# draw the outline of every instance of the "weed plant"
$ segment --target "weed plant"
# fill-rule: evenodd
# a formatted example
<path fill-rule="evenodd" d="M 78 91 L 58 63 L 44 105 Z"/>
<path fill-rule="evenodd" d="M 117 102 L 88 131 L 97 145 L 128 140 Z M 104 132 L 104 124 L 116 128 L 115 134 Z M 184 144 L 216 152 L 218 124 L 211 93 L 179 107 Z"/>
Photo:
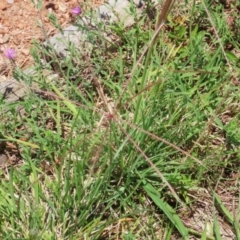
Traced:
<path fill-rule="evenodd" d="M 87 32 L 87 41 L 93 43 L 92 51 L 80 51 L 78 47 L 69 43 L 66 56 L 58 55 L 51 45 L 44 46 L 37 42 L 31 52 L 36 63 L 34 75 L 28 75 L 18 69 L 15 73 L 16 78 L 26 83 L 32 91 L 21 101 L 9 104 L 1 100 L 1 115 L 0 130 L 3 144 L 0 150 L 8 153 L 10 165 L 0 170 L 1 177 L 0 192 L 0 231 L 1 239 L 181 239 L 190 239 L 191 235 L 204 239 L 221 239 L 220 214 L 228 224 L 233 236 L 239 239 L 238 187 L 240 134 L 239 129 L 239 35 L 235 34 L 234 28 L 239 29 L 238 10 L 237 5 L 231 5 L 230 10 L 235 14 L 234 25 L 230 26 L 224 14 L 226 10 L 222 4 L 192 1 L 176 2 L 167 0 L 159 6 L 147 6 L 146 11 L 150 9 L 154 16 L 146 12 L 130 27 L 124 30 L 123 23 L 119 22 L 108 25 L 97 22 L 91 11 L 82 11 L 81 16 L 88 16 L 95 27 L 84 26 L 78 18 L 76 25 Z M 211 219 L 206 219 L 200 228 L 191 218 L 198 211 L 199 201 L 210 205 Z M 234 208 L 227 209 L 222 202 L 221 188 L 225 188 L 229 203 L 235 201 Z M 52 14 L 49 19 L 62 31 Z M 104 35 L 104 30 L 111 33 L 111 40 Z M 133 5 L 130 12 L 137 18 Z"/>

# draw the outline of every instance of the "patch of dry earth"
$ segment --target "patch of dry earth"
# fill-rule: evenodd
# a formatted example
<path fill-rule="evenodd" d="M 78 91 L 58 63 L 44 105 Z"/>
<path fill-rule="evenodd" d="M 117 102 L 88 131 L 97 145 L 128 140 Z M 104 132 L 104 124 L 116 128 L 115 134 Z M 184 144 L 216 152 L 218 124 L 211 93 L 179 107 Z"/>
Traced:
<path fill-rule="evenodd" d="M 42 19 L 48 37 L 53 36 L 57 31 L 50 22 L 48 16 L 49 13 L 54 13 L 59 21 L 59 22 L 63 28 L 68 26 L 74 21 L 74 17 L 71 13 L 71 9 L 79 5 L 82 6 L 87 4 L 91 7 L 97 7 L 105 1 L 103 0 L 96 0 L 86 1 L 82 0 L 78 1 L 72 0 L 43 0 L 43 6 L 41 10 L 40 15 L 31 0 L 14 0 L 11 4 L 6 1 L 8 0 L 0 0 L 0 70 L 0 74 L 10 74 L 11 65 L 10 62 L 5 59 L 4 52 L 6 48 L 11 48 L 16 50 L 16 64 L 24 68 L 28 67 L 34 63 L 29 50 L 32 44 L 32 40 L 35 39 L 39 41 L 44 41 L 44 37 L 42 29 L 39 25 L 40 20 Z"/>

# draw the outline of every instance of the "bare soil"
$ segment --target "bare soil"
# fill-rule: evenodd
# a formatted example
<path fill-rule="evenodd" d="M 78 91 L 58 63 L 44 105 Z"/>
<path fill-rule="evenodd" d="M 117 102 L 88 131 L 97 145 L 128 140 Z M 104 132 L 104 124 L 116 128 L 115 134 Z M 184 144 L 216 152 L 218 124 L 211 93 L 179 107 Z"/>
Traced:
<path fill-rule="evenodd" d="M 69 26 L 74 20 L 75 16 L 72 15 L 71 10 L 72 8 L 80 5 L 84 9 L 87 3 L 89 7 L 97 7 L 105 1 L 103 0 L 93 0 L 89 1 L 83 0 L 75 1 L 77 0 L 43 0 L 43 6 L 40 13 L 40 15 L 31 0 L 0 0 L 0 74 L 9 75 L 11 71 L 11 64 L 4 56 L 4 52 L 6 48 L 13 48 L 16 52 L 16 56 L 15 63 L 22 68 L 29 67 L 34 62 L 30 54 L 30 48 L 32 44 L 32 40 L 35 39 L 38 41 L 44 41 L 44 36 L 43 31 L 39 24 L 42 19 L 48 37 L 53 36 L 57 31 L 49 20 L 48 15 L 50 13 L 54 13 L 63 28 Z M 14 3 L 7 3 L 12 2 Z"/>

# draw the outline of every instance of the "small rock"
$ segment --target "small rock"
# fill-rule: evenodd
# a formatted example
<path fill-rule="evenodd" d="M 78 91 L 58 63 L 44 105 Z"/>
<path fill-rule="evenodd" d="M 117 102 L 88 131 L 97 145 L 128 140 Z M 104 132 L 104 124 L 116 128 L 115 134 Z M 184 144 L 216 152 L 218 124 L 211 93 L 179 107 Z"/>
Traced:
<path fill-rule="evenodd" d="M 67 11 L 67 6 L 63 3 L 60 2 L 59 5 L 58 5 L 61 12 L 66 13 Z"/>
<path fill-rule="evenodd" d="M 0 154 L 0 167 L 6 165 L 7 163 L 8 158 L 7 157 L 5 154 Z"/>
<path fill-rule="evenodd" d="M 18 38 L 14 38 L 13 42 L 14 42 L 15 45 L 19 45 L 20 44 L 20 40 Z"/>
<path fill-rule="evenodd" d="M 3 37 L 2 41 L 4 42 L 2 43 L 7 43 L 9 41 L 10 37 L 8 34 L 5 34 Z"/>
<path fill-rule="evenodd" d="M 0 28 L 0 34 L 4 34 L 8 31 L 6 29 Z"/>
<path fill-rule="evenodd" d="M 23 29 L 24 28 L 24 24 L 23 23 L 19 23 L 18 26 L 19 29 Z"/>
<path fill-rule="evenodd" d="M 58 4 L 57 6 L 56 4 L 53 9 L 54 9 L 54 11 L 58 10 L 59 8 Z"/>
<path fill-rule="evenodd" d="M 29 54 L 29 49 L 22 49 L 21 51 L 23 55 L 28 56 Z"/>
<path fill-rule="evenodd" d="M 2 75 L 0 75 L 0 83 L 6 80 L 6 76 Z M 1 71 L 1 66 L 5 65 L 3 64 L 5 63 L 0 62 L 0 69 Z"/>
<path fill-rule="evenodd" d="M 7 3 L 12 4 L 14 3 L 14 0 L 7 0 Z"/>
<path fill-rule="evenodd" d="M 70 17 L 70 16 L 68 12 L 64 14 L 64 17 L 67 21 Z"/>
<path fill-rule="evenodd" d="M 48 17 L 44 17 L 44 22 L 49 23 L 47 22 L 51 22 L 50 21 Z"/>
<path fill-rule="evenodd" d="M 5 3 L 2 1 L 0 1 L 0 10 L 4 10 L 3 11 L 7 9 L 7 5 L 5 1 Z"/>
<path fill-rule="evenodd" d="M 10 24 L 9 20 L 5 19 L 2 20 L 4 21 L 2 21 L 4 25 L 6 28 L 10 27 L 11 23 Z"/>
<path fill-rule="evenodd" d="M 17 101 L 25 96 L 28 89 L 26 86 L 26 84 L 22 82 L 20 82 L 12 78 L 13 79 L 8 79 L 0 83 L 0 93 L 3 97 L 4 95 L 4 100 L 8 103 L 16 102 Z"/>
<path fill-rule="evenodd" d="M 65 21 L 65 18 L 61 17 L 59 20 L 59 22 L 62 26 Z"/>

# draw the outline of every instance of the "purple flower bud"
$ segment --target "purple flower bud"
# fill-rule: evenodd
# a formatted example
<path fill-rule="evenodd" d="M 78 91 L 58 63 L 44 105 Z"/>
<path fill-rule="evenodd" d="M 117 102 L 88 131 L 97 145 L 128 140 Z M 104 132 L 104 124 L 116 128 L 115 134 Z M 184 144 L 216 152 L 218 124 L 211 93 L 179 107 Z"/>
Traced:
<path fill-rule="evenodd" d="M 13 49 L 7 48 L 5 51 L 5 57 L 12 60 L 15 58 L 15 50 Z"/>
<path fill-rule="evenodd" d="M 82 10 L 81 10 L 80 6 L 78 6 L 74 8 L 70 11 L 75 15 L 77 15 L 81 14 Z"/>

